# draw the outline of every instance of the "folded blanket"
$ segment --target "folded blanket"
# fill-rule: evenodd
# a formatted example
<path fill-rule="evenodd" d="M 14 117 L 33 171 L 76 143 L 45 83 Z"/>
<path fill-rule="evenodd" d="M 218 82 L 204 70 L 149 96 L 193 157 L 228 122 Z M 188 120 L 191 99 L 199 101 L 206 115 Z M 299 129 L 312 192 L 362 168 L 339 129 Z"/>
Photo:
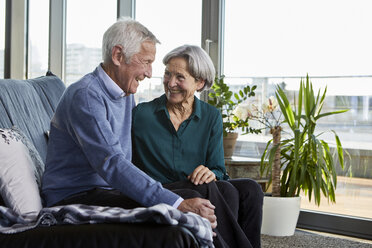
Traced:
<path fill-rule="evenodd" d="M 212 230 L 209 221 L 193 213 L 184 213 L 166 204 L 160 204 L 147 208 L 124 209 L 117 207 L 106 207 L 77 204 L 44 208 L 37 214 L 33 213 L 21 215 L 18 215 L 8 208 L 0 206 L 0 232 L 7 234 L 22 232 L 40 226 L 47 226 L 63 224 L 111 223 L 126 222 L 126 223 L 151 222 L 162 224 L 177 225 L 187 228 L 192 233 L 198 241 L 201 247 L 213 247 Z"/>

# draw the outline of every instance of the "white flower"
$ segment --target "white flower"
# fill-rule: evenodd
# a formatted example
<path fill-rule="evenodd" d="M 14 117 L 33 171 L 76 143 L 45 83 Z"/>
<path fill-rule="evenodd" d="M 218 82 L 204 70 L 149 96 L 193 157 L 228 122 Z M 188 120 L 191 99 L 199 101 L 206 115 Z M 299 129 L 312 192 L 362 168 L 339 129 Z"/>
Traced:
<path fill-rule="evenodd" d="M 278 103 L 275 97 L 274 96 L 270 96 L 262 105 L 262 109 L 264 113 L 271 112 L 275 111 L 277 109 L 278 105 Z"/>
<path fill-rule="evenodd" d="M 233 114 L 237 117 L 242 120 L 246 120 L 248 117 L 252 116 L 252 109 L 250 104 L 245 103 L 241 103 L 234 109 Z"/>

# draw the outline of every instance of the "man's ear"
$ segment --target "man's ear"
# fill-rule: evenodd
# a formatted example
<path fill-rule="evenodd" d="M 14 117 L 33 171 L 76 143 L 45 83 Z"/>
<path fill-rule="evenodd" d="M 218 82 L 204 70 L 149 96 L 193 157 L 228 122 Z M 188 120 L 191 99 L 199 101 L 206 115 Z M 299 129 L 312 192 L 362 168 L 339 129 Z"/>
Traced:
<path fill-rule="evenodd" d="M 113 64 L 118 66 L 118 65 L 122 64 L 121 63 L 124 59 L 124 54 L 122 52 L 122 47 L 117 45 L 112 48 L 112 60 Z"/>

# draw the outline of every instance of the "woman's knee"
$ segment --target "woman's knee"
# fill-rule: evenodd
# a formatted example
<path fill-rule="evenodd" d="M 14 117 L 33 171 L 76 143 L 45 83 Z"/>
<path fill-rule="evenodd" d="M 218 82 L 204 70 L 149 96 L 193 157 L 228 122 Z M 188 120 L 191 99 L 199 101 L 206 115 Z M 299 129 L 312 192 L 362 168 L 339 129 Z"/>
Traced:
<path fill-rule="evenodd" d="M 218 188 L 222 195 L 232 197 L 236 197 L 238 200 L 239 194 L 238 189 L 231 184 L 230 182 L 226 181 L 216 181 L 216 184 Z"/>
<path fill-rule="evenodd" d="M 251 179 L 246 178 L 242 179 L 232 179 L 228 181 L 238 190 L 240 195 L 244 195 L 252 200 L 263 201 L 264 193 L 263 193 L 261 185 Z"/>

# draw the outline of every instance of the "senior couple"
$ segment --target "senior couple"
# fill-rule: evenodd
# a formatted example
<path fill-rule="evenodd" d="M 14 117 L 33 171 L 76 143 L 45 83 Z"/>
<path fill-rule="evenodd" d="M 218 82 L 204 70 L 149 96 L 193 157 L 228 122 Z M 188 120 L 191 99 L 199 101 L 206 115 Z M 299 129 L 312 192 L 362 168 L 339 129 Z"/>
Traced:
<path fill-rule="evenodd" d="M 222 140 L 223 136 L 221 116 L 217 109 L 195 97 L 194 93 L 211 87 L 215 76 L 215 70 L 211 59 L 200 47 L 185 45 L 172 50 L 163 59 L 165 69 L 163 82 L 165 94 L 149 102 L 135 105 L 134 96 L 140 81 L 152 75 L 152 64 L 155 59 L 157 39 L 148 29 L 138 22 L 128 18 L 121 18 L 108 29 L 103 36 L 102 53 L 103 61 L 95 70 L 67 88 L 52 118 L 46 163 L 42 184 L 42 194 L 47 206 L 66 204 L 84 204 L 130 208 L 150 206 L 161 203 L 166 203 L 184 212 L 193 212 L 209 220 L 215 233 L 214 242 L 215 247 L 260 247 L 260 235 L 263 194 L 259 184 L 249 179 L 230 180 L 225 170 L 224 164 Z"/>

